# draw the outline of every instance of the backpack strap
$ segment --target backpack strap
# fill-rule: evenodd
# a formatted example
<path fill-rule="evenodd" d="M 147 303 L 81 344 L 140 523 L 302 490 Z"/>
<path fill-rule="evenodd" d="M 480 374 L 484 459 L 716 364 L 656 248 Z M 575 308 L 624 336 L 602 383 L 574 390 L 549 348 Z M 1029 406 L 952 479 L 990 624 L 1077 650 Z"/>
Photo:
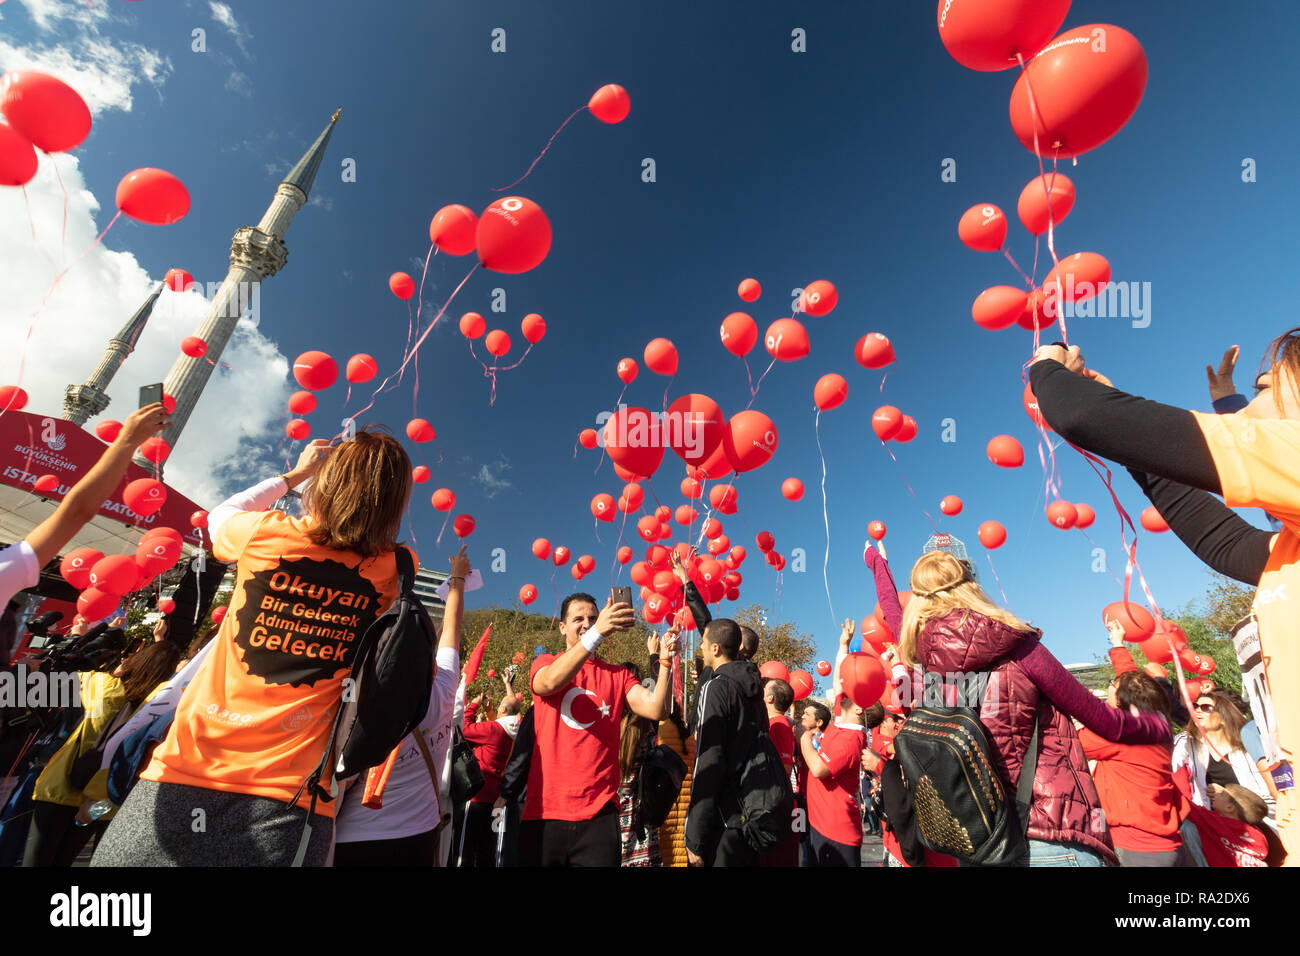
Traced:
<path fill-rule="evenodd" d="M 398 600 L 412 593 L 415 573 L 414 565 L 409 550 L 404 546 L 400 546 L 394 551 L 399 582 Z"/>
<path fill-rule="evenodd" d="M 1038 757 L 1039 730 L 1040 716 L 1036 707 L 1033 729 L 1028 748 L 1024 757 L 1017 783 L 1016 794 L 1016 805 L 1020 818 L 1019 822 L 1022 838 L 1027 832 L 1032 801 L 1033 785 Z"/>

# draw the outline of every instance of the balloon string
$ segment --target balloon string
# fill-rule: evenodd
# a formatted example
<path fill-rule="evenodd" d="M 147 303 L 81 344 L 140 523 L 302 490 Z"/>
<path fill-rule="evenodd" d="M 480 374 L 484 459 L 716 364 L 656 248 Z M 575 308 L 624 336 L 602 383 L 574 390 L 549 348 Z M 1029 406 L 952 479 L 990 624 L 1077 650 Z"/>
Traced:
<path fill-rule="evenodd" d="M 939 531 L 933 517 L 920 503 L 900 463 L 889 447 L 887 442 L 881 441 L 882 448 L 888 453 L 898 469 L 904 483 L 909 493 L 925 515 L 935 533 L 938 535 Z"/>
<path fill-rule="evenodd" d="M 408 315 L 408 335 L 403 355 L 404 359 L 409 358 L 411 343 L 414 337 L 415 329 L 415 320 L 408 300 L 407 299 Z M 398 380 L 400 386 L 404 376 L 399 373 Z M 403 369 L 406 366 L 404 362 Z"/>
<path fill-rule="evenodd" d="M 606 456 L 606 447 L 604 442 L 600 440 L 599 444 L 601 451 L 596 468 L 593 471 L 593 476 L 597 473 Z M 614 412 L 616 416 L 620 407 L 629 383 L 624 383 L 619 395 L 614 404 Z"/>
<path fill-rule="evenodd" d="M 996 583 L 1003 599 L 1003 604 L 1004 608 L 1009 608 L 1010 603 L 1001 584 L 1000 579 L 997 573 L 991 557 L 991 553 L 986 548 L 986 556 Z"/>
<path fill-rule="evenodd" d="M 1097 544 L 1083 528 L 1077 528 L 1079 530 L 1093 547 L 1095 549 L 1100 548 Z M 1111 570 L 1109 562 L 1106 562 L 1106 568 L 1107 572 L 1117 584 L 1122 584 L 1122 582 L 1116 574 Z"/>
<path fill-rule="evenodd" d="M 423 295 L 423 291 L 431 257 L 437 252 L 435 245 L 431 243 L 429 251 L 426 255 L 424 262 L 418 294 L 419 298 L 417 303 L 415 319 L 415 324 L 418 329 L 422 309 Z M 410 340 L 408 336 L 408 347 Z"/>
<path fill-rule="evenodd" d="M 885 382 L 887 378 L 889 373 L 886 371 L 882 376 L 879 388 L 879 393 L 883 396 Z"/>
<path fill-rule="evenodd" d="M 523 175 L 513 182 L 505 186 L 492 188 L 498 192 L 513 188 L 529 176 L 533 170 L 547 152 L 559 134 L 568 124 L 571 120 L 588 107 L 584 105 L 575 110 L 560 126 L 550 138 L 542 150 L 529 166 Z"/>
<path fill-rule="evenodd" d="M 62 226 L 61 241 L 61 252 L 60 263 L 66 262 L 66 243 L 67 231 L 68 195 L 66 187 L 61 177 L 57 162 L 50 156 L 52 166 L 61 189 L 63 198 Z"/>
<path fill-rule="evenodd" d="M 418 541 L 415 534 L 412 522 L 408 512 L 408 532 L 410 535 L 414 548 L 413 550 L 418 554 L 419 548 Z"/>
<path fill-rule="evenodd" d="M 27 215 L 29 222 L 33 244 L 35 244 L 37 239 L 32 212 L 30 206 L 30 198 L 27 190 L 27 186 L 23 185 L 22 187 Z"/>
<path fill-rule="evenodd" d="M 604 545 L 599 536 L 599 519 L 593 515 L 593 532 L 598 544 Z"/>
<path fill-rule="evenodd" d="M 558 616 L 559 608 L 559 603 L 558 592 L 555 586 L 555 575 L 559 569 L 552 559 L 553 568 L 550 580 L 550 584 L 552 588 L 554 600 L 552 616 L 547 628 L 548 632 L 553 626 Z"/>
<path fill-rule="evenodd" d="M 1017 51 L 1017 57 L 1026 85 L 1026 89 L 1030 106 L 1033 132 L 1034 153 L 1039 164 L 1040 177 L 1047 192 L 1048 224 L 1048 249 L 1054 266 L 1060 266 L 1054 245 L 1054 220 L 1052 210 L 1050 189 L 1046 180 L 1046 172 L 1041 151 L 1038 132 L 1040 121 L 1040 114 L 1032 82 L 1022 54 Z M 1064 320 L 1062 316 L 1062 338 L 1068 344 Z M 1059 147 L 1054 154 L 1054 166 L 1059 153 Z"/>
<path fill-rule="evenodd" d="M 821 488 L 823 504 L 823 514 L 826 537 L 826 543 L 823 570 L 825 587 L 833 626 L 837 619 L 833 607 L 829 586 L 828 572 L 829 552 L 829 524 L 826 491 L 826 476 L 827 472 L 824 454 L 820 440 L 819 426 L 821 409 L 817 408 L 815 418 L 815 435 L 821 461 L 822 471 Z"/>
<path fill-rule="evenodd" d="M 611 568 L 611 587 L 615 582 L 615 566 L 619 565 L 617 557 L 617 550 L 622 546 L 624 534 L 628 517 L 628 511 L 620 509 L 622 514 L 618 538 L 615 544 L 615 558 Z M 621 577 L 621 570 L 618 575 Z"/>
<path fill-rule="evenodd" d="M 476 263 L 461 281 L 435 316 L 430 325 L 416 342 L 398 370 L 390 374 L 372 394 L 371 398 L 367 405 L 358 411 L 352 418 L 359 416 L 372 408 L 378 397 L 396 377 L 400 385 L 400 377 L 411 358 L 418 350 L 424 341 L 437 325 L 439 320 L 454 299 L 478 268 Z M 336 440 L 341 437 L 341 433 L 334 439 Z"/>
<path fill-rule="evenodd" d="M 752 377 L 752 373 L 747 360 L 747 356 L 741 356 L 743 364 L 744 363 L 747 375 L 748 386 L 752 399 L 756 393 Z"/>
<path fill-rule="evenodd" d="M 751 407 L 761 386 L 763 380 L 775 364 L 776 358 L 774 357 L 767 368 L 762 374 L 757 382 L 752 389 L 750 402 L 747 404 L 746 409 Z"/>
<path fill-rule="evenodd" d="M 1008 249 L 1005 247 L 1001 250 L 1006 258 L 1020 275 L 1031 291 L 1035 288 L 1035 282 L 1024 271 L 1018 264 Z M 1035 270 L 1036 268 L 1036 258 L 1035 260 Z"/>
<path fill-rule="evenodd" d="M 435 544 L 440 546 L 442 536 L 446 529 L 450 516 L 450 508 L 446 513 L 446 517 L 445 517 L 436 539 Z"/>
<path fill-rule="evenodd" d="M 666 413 L 667 409 L 667 398 L 669 390 L 675 378 L 675 372 L 669 379 L 665 386 L 662 402 L 662 411 Z"/>
<path fill-rule="evenodd" d="M 523 363 L 535 343 L 530 342 L 520 359 L 512 365 L 498 368 L 498 370 L 503 372 L 513 370 Z"/>

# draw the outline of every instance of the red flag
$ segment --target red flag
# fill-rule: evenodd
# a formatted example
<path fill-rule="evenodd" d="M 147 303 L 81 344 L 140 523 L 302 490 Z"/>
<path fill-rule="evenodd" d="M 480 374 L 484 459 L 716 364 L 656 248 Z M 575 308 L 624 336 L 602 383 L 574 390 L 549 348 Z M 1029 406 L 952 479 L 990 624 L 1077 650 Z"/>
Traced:
<path fill-rule="evenodd" d="M 491 622 L 483 633 L 476 646 L 470 656 L 464 671 L 466 685 L 472 684 L 477 676 L 478 670 L 484 654 L 491 629 Z"/>

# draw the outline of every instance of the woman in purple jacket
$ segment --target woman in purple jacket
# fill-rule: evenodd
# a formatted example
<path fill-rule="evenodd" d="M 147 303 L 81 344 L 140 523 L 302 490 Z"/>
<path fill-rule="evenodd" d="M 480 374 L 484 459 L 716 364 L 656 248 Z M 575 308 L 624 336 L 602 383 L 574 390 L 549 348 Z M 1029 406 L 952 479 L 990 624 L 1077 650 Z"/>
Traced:
<path fill-rule="evenodd" d="M 990 736 L 995 764 L 1013 792 L 1037 723 L 1037 761 L 1027 830 L 1029 866 L 1098 866 L 1117 863 L 1105 816 L 1071 717 L 1109 741 L 1130 744 L 1153 744 L 1168 741 L 1171 732 L 1165 718 L 1155 713 L 1128 714 L 1105 704 L 1075 680 L 1040 642 L 1041 633 L 991 601 L 958 560 L 941 550 L 923 554 L 910 573 L 913 597 L 902 614 L 899 651 L 902 664 L 942 676 L 947 705 L 980 706 L 980 719 Z M 980 700 L 956 700 L 957 688 L 982 687 Z"/>

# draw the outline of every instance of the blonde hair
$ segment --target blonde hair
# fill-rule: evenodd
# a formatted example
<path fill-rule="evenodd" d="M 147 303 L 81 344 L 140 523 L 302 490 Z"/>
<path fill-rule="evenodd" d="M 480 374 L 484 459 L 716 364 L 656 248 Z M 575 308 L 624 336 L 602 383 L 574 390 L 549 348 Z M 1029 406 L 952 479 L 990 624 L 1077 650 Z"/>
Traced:
<path fill-rule="evenodd" d="M 913 596 L 904 610 L 900 628 L 899 654 L 901 663 L 910 668 L 917 664 L 916 650 L 920 632 L 929 621 L 942 617 L 955 610 L 963 610 L 963 625 L 972 610 L 1022 632 L 1030 632 L 1033 628 L 993 602 L 975 581 L 967 567 L 947 552 L 937 550 L 922 555 L 911 570 L 910 583 Z"/>

